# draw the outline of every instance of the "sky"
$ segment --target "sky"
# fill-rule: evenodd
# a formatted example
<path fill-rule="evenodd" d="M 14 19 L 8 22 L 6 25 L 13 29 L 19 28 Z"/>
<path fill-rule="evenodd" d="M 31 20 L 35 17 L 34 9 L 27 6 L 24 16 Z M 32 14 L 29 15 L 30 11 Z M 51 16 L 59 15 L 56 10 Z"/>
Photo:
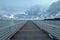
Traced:
<path fill-rule="evenodd" d="M 0 6 L 4 6 L 15 7 L 27 7 L 31 6 L 36 5 L 48 6 L 49 5 L 53 2 L 58 1 L 56 0 L 0 0 Z"/>
<path fill-rule="evenodd" d="M 10 10 L 11 9 L 15 9 L 13 10 L 18 9 L 22 9 L 30 7 L 35 5 L 39 5 L 44 7 L 48 7 L 50 5 L 54 2 L 59 1 L 57 0 L 0 0 L 0 12 L 3 13 L 7 11 L 10 11 Z M 4 10 L 1 10 L 2 9 Z M 11 11 L 11 12 L 12 12 L 13 11 Z M 10 9 L 9 9 L 9 8 L 10 8 Z"/>

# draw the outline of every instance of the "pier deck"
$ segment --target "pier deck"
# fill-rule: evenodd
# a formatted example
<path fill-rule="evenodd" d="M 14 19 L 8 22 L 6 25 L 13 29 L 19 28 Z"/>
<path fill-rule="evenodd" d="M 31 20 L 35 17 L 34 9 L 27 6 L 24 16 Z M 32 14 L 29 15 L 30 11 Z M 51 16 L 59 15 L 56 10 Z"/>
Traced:
<path fill-rule="evenodd" d="M 49 36 L 36 26 L 32 21 L 28 21 L 23 27 L 23 28 L 18 31 L 11 39 L 12 40 L 51 40 L 53 39 L 49 38 Z"/>

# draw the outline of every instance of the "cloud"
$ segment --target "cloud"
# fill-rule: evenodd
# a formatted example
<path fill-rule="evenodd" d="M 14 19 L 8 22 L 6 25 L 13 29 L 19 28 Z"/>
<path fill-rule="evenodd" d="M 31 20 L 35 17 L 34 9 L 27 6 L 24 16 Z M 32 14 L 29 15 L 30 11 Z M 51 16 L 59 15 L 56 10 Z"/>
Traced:
<path fill-rule="evenodd" d="M 56 16 L 60 16 L 60 11 L 55 15 Z"/>
<path fill-rule="evenodd" d="M 13 15 L 9 16 L 10 19 L 15 17 L 13 16 L 15 15 Z"/>
<path fill-rule="evenodd" d="M 14 12 L 15 15 L 18 14 L 28 15 L 29 14 L 24 12 L 26 11 L 18 11 Z"/>
<path fill-rule="evenodd" d="M 50 1 L 49 6 L 53 3 L 58 1 L 60 0 L 51 0 L 51 3 Z"/>
<path fill-rule="evenodd" d="M 12 15 L 5 15 L 1 16 L 4 17 L 8 19 L 16 18 L 13 16 L 15 15 L 10 14 Z"/>
<path fill-rule="evenodd" d="M 60 0 L 58 0 L 53 0 L 53 2 L 56 2 Z"/>

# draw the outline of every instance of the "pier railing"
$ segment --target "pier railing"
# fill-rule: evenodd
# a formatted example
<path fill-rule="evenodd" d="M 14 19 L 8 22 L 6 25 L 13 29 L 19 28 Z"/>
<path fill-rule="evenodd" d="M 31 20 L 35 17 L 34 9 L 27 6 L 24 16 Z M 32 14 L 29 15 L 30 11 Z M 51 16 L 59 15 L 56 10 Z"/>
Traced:
<path fill-rule="evenodd" d="M 18 22 L 12 25 L 0 28 L 0 40 L 7 40 L 15 34 L 26 22 L 27 21 L 20 21 L 22 22 Z"/>
<path fill-rule="evenodd" d="M 60 39 L 60 21 L 33 21 L 34 23 L 38 25 L 38 27 L 39 27 L 43 30 L 45 30 L 49 35 L 53 35 L 51 36 L 58 38 L 56 39 Z"/>

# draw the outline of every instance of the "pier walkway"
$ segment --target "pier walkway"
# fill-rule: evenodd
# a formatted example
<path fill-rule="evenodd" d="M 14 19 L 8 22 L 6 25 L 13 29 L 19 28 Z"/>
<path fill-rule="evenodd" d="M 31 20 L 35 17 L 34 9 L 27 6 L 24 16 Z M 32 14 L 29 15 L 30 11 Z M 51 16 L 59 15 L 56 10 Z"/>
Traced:
<path fill-rule="evenodd" d="M 38 28 L 39 27 L 35 25 L 32 21 L 28 21 L 16 34 L 12 37 L 9 39 L 14 40 L 52 40 L 49 36 L 40 29 Z"/>

